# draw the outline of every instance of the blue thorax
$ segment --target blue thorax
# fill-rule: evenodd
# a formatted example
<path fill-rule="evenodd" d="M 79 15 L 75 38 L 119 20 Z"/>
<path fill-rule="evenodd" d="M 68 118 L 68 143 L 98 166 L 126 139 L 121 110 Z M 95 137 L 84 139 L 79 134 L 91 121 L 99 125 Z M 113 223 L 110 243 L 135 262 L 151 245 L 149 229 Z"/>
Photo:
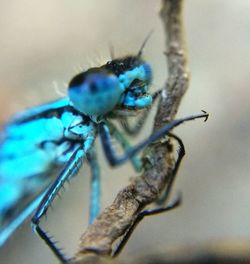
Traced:
<path fill-rule="evenodd" d="M 106 122 L 107 119 L 119 116 L 124 112 L 135 112 L 152 104 L 152 97 L 147 91 L 152 78 L 151 67 L 137 56 L 129 56 L 124 58 L 113 60 L 98 68 L 92 68 L 74 77 L 69 84 L 69 99 L 65 98 L 29 109 L 16 115 L 5 125 L 3 130 L 0 134 L 0 246 L 8 237 L 40 203 L 44 193 L 56 177 L 70 161 L 77 150 L 76 160 L 80 157 L 85 157 L 92 147 L 96 136 L 98 132 L 97 127 L 100 122 Z M 78 168 L 71 167 L 67 173 L 71 175 L 76 174 Z"/>

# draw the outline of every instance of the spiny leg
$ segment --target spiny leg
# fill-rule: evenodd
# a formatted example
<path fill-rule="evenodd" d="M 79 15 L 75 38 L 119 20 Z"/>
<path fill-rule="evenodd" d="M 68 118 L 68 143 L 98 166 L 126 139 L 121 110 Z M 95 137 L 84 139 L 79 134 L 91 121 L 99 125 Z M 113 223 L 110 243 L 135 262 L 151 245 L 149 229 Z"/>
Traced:
<path fill-rule="evenodd" d="M 145 210 L 138 214 L 133 223 L 119 242 L 115 249 L 114 249 L 112 253 L 112 257 L 116 257 L 121 251 L 124 247 L 128 241 L 133 232 L 138 224 L 142 221 L 145 216 L 149 216 L 165 212 L 169 211 L 178 207 L 179 206 L 180 206 L 182 198 L 180 193 L 177 198 L 172 202 L 165 207 L 155 208 L 156 209 Z"/>
<path fill-rule="evenodd" d="M 137 135 L 141 130 L 145 122 L 145 121 L 150 113 L 151 110 L 157 98 L 162 91 L 163 90 L 158 90 L 160 91 L 156 91 L 152 96 L 152 105 L 144 110 L 142 114 L 136 119 L 135 124 L 132 125 L 129 118 L 127 117 L 126 116 L 119 120 L 123 128 L 126 132 L 127 134 L 132 135 Z"/>
<path fill-rule="evenodd" d="M 90 165 L 91 173 L 91 190 L 90 195 L 89 214 L 89 222 L 90 224 L 95 220 L 98 215 L 100 211 L 100 167 L 97 159 L 96 150 L 94 146 L 89 152 L 87 155 L 87 158 Z"/>
<path fill-rule="evenodd" d="M 203 112 L 203 114 L 202 114 L 191 116 L 184 118 L 175 120 L 167 124 L 154 133 L 145 140 L 133 147 L 126 151 L 123 155 L 119 156 L 118 157 L 112 145 L 110 131 L 108 127 L 104 122 L 100 123 L 99 128 L 100 136 L 105 154 L 110 164 L 110 165 L 114 166 L 122 163 L 134 156 L 134 155 L 140 151 L 145 147 L 150 144 L 169 133 L 170 130 L 179 125 L 187 121 L 193 120 L 199 118 L 205 118 L 205 122 L 207 120 L 208 116 L 207 112 Z"/>
<path fill-rule="evenodd" d="M 91 188 L 90 209 L 89 208 L 90 215 L 89 222 L 91 223 L 95 220 L 98 215 L 100 211 L 100 169 L 98 161 L 96 155 L 96 151 L 94 147 L 88 152 L 87 156 L 91 170 Z M 108 122 L 108 124 L 112 137 L 113 135 L 116 139 L 121 145 L 124 150 L 127 150 L 131 148 L 131 147 L 128 141 L 120 131 L 110 122 Z M 138 156 L 134 156 L 131 158 L 131 162 L 133 166 L 136 171 L 141 171 L 141 161 Z"/>
<path fill-rule="evenodd" d="M 171 203 L 169 204 L 165 207 L 161 207 L 142 211 L 137 217 L 130 228 L 128 230 L 117 246 L 112 254 L 113 257 L 117 256 L 125 246 L 136 227 L 143 219 L 145 216 L 149 216 L 168 211 L 177 208 L 181 203 L 182 198 L 180 193 L 177 198 Z M 161 205 L 165 203 L 168 199 L 173 185 L 174 180 L 176 176 L 181 162 L 185 154 L 185 150 L 184 145 L 181 139 L 177 136 L 171 133 L 168 133 L 168 136 L 174 138 L 179 143 L 178 156 L 173 171 L 169 180 L 167 184 L 166 190 L 165 190 L 163 195 L 160 199 L 156 201 L 157 204 Z"/>
<path fill-rule="evenodd" d="M 172 133 L 168 133 L 168 136 L 173 138 L 177 141 L 179 145 L 179 149 L 177 150 L 178 154 L 177 160 L 176 160 L 174 168 L 172 172 L 171 176 L 168 181 L 167 186 L 163 194 L 156 202 L 159 205 L 163 205 L 168 199 L 170 194 L 171 188 L 172 190 L 173 183 L 177 174 L 180 164 L 185 154 L 185 149 L 184 145 L 182 141 L 179 137 Z"/>
<path fill-rule="evenodd" d="M 62 263 L 66 263 L 69 261 L 66 257 L 62 252 L 55 244 L 52 239 L 39 225 L 41 218 L 45 215 L 48 208 L 51 204 L 66 181 L 68 181 L 71 177 L 77 173 L 82 164 L 83 158 L 85 154 L 84 150 L 80 146 L 74 153 L 68 162 L 67 165 L 52 184 L 48 189 L 41 202 L 35 214 L 32 219 L 32 228 L 45 242 Z"/>

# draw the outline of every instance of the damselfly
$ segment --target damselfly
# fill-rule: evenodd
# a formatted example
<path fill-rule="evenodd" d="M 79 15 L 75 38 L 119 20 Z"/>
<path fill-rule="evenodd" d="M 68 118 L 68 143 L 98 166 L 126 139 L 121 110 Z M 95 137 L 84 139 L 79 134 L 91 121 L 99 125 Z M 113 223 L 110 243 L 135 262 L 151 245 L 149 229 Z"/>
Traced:
<path fill-rule="evenodd" d="M 208 118 L 206 113 L 176 120 L 166 125 L 148 138 L 135 146 L 131 147 L 123 135 L 116 127 L 113 120 L 119 120 L 123 127 L 123 132 L 127 134 L 138 133 L 149 110 L 160 91 L 150 95 L 149 88 L 152 77 L 152 70 L 150 65 L 141 58 L 144 42 L 138 54 L 134 56 L 128 56 L 110 61 L 100 67 L 90 69 L 77 75 L 70 81 L 68 89 L 68 97 L 29 109 L 15 116 L 4 126 L 0 136 L 0 244 L 1 246 L 20 224 L 35 210 L 32 220 L 33 229 L 47 244 L 61 261 L 65 261 L 65 257 L 42 229 L 39 224 L 41 219 L 65 182 L 69 180 L 76 175 L 84 160 L 88 160 L 92 171 L 90 209 L 90 223 L 94 220 L 99 213 L 100 189 L 100 169 L 96 158 L 94 145 L 95 139 L 99 135 L 108 162 L 113 166 L 120 164 L 130 159 L 138 172 L 141 168 L 140 160 L 135 155 L 145 147 L 165 135 L 173 128 L 186 121 L 203 117 Z M 112 145 L 111 138 L 116 139 L 124 150 L 124 155 L 117 155 Z M 129 118 L 143 111 L 143 114 L 135 127 L 130 127 Z"/>

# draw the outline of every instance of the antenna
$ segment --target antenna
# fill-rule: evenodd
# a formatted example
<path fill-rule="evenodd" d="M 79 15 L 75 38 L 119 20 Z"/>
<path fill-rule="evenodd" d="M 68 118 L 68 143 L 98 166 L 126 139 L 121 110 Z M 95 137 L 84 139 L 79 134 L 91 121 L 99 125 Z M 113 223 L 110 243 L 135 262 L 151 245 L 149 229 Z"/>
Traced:
<path fill-rule="evenodd" d="M 153 32 L 153 30 L 151 30 L 147 35 L 142 44 L 138 52 L 137 57 L 140 58 L 142 54 L 144 48 L 147 42 L 151 36 Z"/>

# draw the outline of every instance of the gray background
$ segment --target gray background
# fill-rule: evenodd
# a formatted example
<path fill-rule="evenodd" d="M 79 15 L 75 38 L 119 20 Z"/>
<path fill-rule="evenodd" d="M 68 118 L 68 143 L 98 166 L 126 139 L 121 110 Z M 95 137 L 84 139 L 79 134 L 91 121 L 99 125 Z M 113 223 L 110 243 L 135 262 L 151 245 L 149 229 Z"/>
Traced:
<path fill-rule="evenodd" d="M 137 255 L 155 247 L 192 244 L 223 239 L 250 239 L 250 175 L 250 162 L 249 145 L 250 137 L 249 114 L 250 54 L 249 50 L 250 36 L 250 1 L 216 0 L 203 1 L 195 0 L 186 0 L 184 12 L 190 66 L 192 75 L 190 87 L 180 107 L 179 117 L 199 112 L 203 108 L 211 114 L 207 123 L 197 121 L 178 128 L 176 132 L 184 141 L 187 152 L 175 184 L 175 191 L 181 190 L 184 198 L 183 205 L 173 212 L 152 217 L 144 220 L 136 230 L 120 257 L 125 259 L 127 255 Z M 155 30 L 145 49 L 144 56 L 154 69 L 154 78 L 153 89 L 159 89 L 166 79 L 166 63 L 163 54 L 165 41 L 161 22 L 158 16 L 160 1 L 138 0 L 121 1 L 51 0 L 40 1 L 17 0 L 0 2 L 0 107 L 0 120 L 2 124 L 10 115 L 27 107 L 54 99 L 66 93 L 67 82 L 82 69 L 100 65 L 109 59 L 109 45 L 113 44 L 117 56 L 135 53 L 150 30 Z M 73 254 L 76 250 L 80 234 L 86 229 L 88 218 L 89 170 L 85 167 L 63 194 L 63 199 L 55 202 L 53 211 L 50 210 L 48 220 L 43 222 L 43 226 L 50 230 L 66 249 L 67 254 Z M 12 237 L 0 251 L 0 263 L 57 263 L 56 259 L 44 244 L 31 232 L 28 220 Z M 102 207 L 109 205 L 119 190 L 128 183 L 129 177 L 135 175 L 130 164 L 111 170 L 101 157 L 102 175 Z M 147 132 L 140 137 L 146 138 Z M 150 120 L 147 124 L 150 129 Z"/>

